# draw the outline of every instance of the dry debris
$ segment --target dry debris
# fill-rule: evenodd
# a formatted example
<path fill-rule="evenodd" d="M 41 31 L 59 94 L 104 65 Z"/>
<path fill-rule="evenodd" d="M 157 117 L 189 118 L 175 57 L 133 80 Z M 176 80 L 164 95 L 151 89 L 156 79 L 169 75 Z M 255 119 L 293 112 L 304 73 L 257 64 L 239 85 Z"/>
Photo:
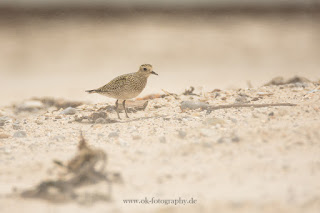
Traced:
<path fill-rule="evenodd" d="M 170 96 L 175 98 L 176 100 L 180 100 L 179 96 L 177 94 L 173 93 L 171 93 L 163 89 L 162 90 L 165 94 L 164 98 L 166 96 Z"/>
<path fill-rule="evenodd" d="M 312 82 L 306 78 L 297 76 L 296 76 L 292 78 L 291 78 L 287 80 L 286 80 L 282 77 L 278 77 L 274 78 L 269 82 L 265 84 L 264 85 L 264 86 L 277 85 L 293 84 L 296 83 L 307 83 Z"/>
<path fill-rule="evenodd" d="M 49 97 L 38 98 L 34 97 L 36 98 L 32 98 L 32 100 L 37 101 L 39 101 L 43 103 L 47 108 L 50 107 L 54 106 L 55 107 L 58 109 L 62 108 L 64 109 L 69 107 L 73 107 L 74 108 L 83 104 L 84 104 L 84 102 L 78 101 L 69 101 L 62 99 L 57 99 Z"/>
<path fill-rule="evenodd" d="M 197 94 L 193 93 L 195 89 L 192 85 L 190 88 L 191 89 L 186 89 L 184 93 L 183 94 L 183 95 L 187 95 L 200 96 Z"/>
<path fill-rule="evenodd" d="M 78 152 L 68 163 L 64 164 L 63 162 L 55 160 L 54 163 L 63 169 L 63 174 L 55 180 L 44 180 L 33 189 L 26 190 L 21 193 L 21 196 L 25 198 L 33 198 L 44 199 L 53 202 L 60 202 L 75 201 L 81 203 L 91 203 L 97 201 L 110 201 L 111 197 L 111 184 L 114 182 L 121 182 L 121 175 L 118 173 L 105 172 L 105 167 L 107 160 L 107 154 L 102 150 L 89 147 L 81 132 L 80 140 L 78 146 Z M 100 183 L 104 182 L 108 184 L 108 194 L 99 194 L 95 193 L 90 195 L 77 192 L 77 188 Z"/>

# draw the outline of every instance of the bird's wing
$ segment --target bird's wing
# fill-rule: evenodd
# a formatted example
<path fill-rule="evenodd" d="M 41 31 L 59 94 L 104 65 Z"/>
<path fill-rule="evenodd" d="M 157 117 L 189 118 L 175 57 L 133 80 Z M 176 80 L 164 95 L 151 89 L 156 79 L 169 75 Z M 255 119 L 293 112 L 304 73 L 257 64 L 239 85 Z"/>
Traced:
<path fill-rule="evenodd" d="M 97 92 L 108 92 L 116 90 L 122 87 L 126 84 L 128 77 L 128 75 L 122 75 L 120 76 L 119 76 L 112 80 L 110 82 L 103 86 L 97 89 Z"/>

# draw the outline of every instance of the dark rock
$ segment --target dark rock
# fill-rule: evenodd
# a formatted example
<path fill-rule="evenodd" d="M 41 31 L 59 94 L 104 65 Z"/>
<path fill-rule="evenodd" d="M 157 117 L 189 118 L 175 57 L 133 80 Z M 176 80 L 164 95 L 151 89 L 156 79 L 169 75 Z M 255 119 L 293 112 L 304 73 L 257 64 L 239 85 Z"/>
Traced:
<path fill-rule="evenodd" d="M 274 112 L 271 112 L 267 115 L 270 116 L 274 116 Z"/>

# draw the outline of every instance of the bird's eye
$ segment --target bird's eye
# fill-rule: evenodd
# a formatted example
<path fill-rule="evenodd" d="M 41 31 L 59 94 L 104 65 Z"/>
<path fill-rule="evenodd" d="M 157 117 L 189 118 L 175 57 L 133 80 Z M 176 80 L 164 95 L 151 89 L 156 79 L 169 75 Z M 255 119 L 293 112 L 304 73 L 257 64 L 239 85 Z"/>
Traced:
<path fill-rule="evenodd" d="M 147 71 L 147 68 L 143 68 L 144 71 Z"/>

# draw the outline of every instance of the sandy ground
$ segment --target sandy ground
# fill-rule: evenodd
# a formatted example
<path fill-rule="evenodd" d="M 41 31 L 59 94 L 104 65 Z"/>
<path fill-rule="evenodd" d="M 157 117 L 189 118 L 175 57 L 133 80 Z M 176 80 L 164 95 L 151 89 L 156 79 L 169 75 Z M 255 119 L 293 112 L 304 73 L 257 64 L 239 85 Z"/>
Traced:
<path fill-rule="evenodd" d="M 0 176 L 1 188 L 1 212 L 55 212 L 83 212 L 90 210 L 97 212 L 184 212 L 200 211 L 205 212 L 217 211 L 222 212 L 236 211 L 241 212 L 320 212 L 320 148 L 319 144 L 320 138 L 319 130 L 320 126 L 320 90 L 311 91 L 320 85 L 311 83 L 297 83 L 280 86 L 267 86 L 255 88 L 206 92 L 194 91 L 201 96 L 180 95 L 176 97 L 170 96 L 150 100 L 146 110 L 130 114 L 131 118 L 127 119 L 117 120 L 114 111 L 108 111 L 108 118 L 102 123 L 94 123 L 88 120 L 76 121 L 79 117 L 103 110 L 108 105 L 98 104 L 84 104 L 77 107 L 74 115 L 61 114 L 63 110 L 53 106 L 47 108 L 36 102 L 24 102 L 13 106 L 1 108 L 1 115 L 5 121 L 1 129 L 2 137 L 9 137 L 0 139 L 0 147 L 2 167 Z M 120 172 L 123 178 L 123 184 L 113 184 L 112 202 L 90 202 L 86 204 L 80 204 L 76 202 L 56 203 L 41 200 L 18 198 L 17 193 L 34 186 L 44 179 L 53 179 L 53 159 L 67 161 L 75 154 L 81 129 L 91 146 L 103 149 L 108 155 L 107 171 Z M 182 111 L 180 107 L 182 101 L 190 101 L 196 103 L 200 101 L 213 105 L 240 103 L 294 103 L 298 106 L 286 106 L 258 108 L 235 108 L 210 111 L 199 109 Z M 196 199 L 198 203 L 185 205 L 143 204 L 124 204 L 122 199 L 146 199 L 162 199 Z M 105 192 L 107 187 L 97 186 L 90 190 Z"/>
<path fill-rule="evenodd" d="M 291 77 L 295 75 L 303 76 L 313 81 L 319 81 L 320 51 L 319 16 L 305 14 L 277 16 L 208 15 L 196 16 L 156 15 L 151 17 L 137 14 L 133 17 L 56 17 L 0 18 L 0 83 L 1 87 L 0 100 L 0 212 L 100 212 L 320 212 L 320 95 L 318 83 L 298 83 L 279 86 L 260 86 L 276 76 Z M 32 188 L 43 180 L 58 178 L 53 160 L 69 161 L 76 153 L 80 130 L 82 130 L 89 144 L 106 152 L 108 156 L 107 172 L 120 172 L 124 183 L 114 183 L 111 202 L 100 201 L 53 203 L 45 200 L 21 198 L 17 195 L 23 190 Z M 141 63 L 151 63 L 159 76 L 150 77 L 147 87 L 140 97 L 153 93 L 163 94 L 161 89 L 179 94 L 179 97 L 169 96 L 149 100 L 146 110 L 130 113 L 130 119 L 117 120 L 115 112 L 110 109 L 115 100 L 96 95 L 88 95 L 83 91 L 98 87 L 120 74 L 136 71 Z M 211 111 L 198 109 L 182 111 L 180 107 L 182 101 L 203 102 L 213 105 L 240 103 L 251 104 L 288 102 L 298 105 L 258 108 L 234 108 Z M 82 102 L 73 115 L 60 114 L 64 109 L 56 105 L 49 106 L 37 101 L 30 102 L 31 98 L 44 96 Z M 179 205 L 151 204 L 124 204 L 123 199 L 153 199 L 197 199 L 196 204 Z M 80 118 L 99 111 L 106 112 L 108 117 L 98 122 Z M 83 193 L 106 193 L 108 187 L 102 184 L 83 189 Z M 180 95 L 190 85 L 196 88 L 195 93 L 200 96 Z"/>

